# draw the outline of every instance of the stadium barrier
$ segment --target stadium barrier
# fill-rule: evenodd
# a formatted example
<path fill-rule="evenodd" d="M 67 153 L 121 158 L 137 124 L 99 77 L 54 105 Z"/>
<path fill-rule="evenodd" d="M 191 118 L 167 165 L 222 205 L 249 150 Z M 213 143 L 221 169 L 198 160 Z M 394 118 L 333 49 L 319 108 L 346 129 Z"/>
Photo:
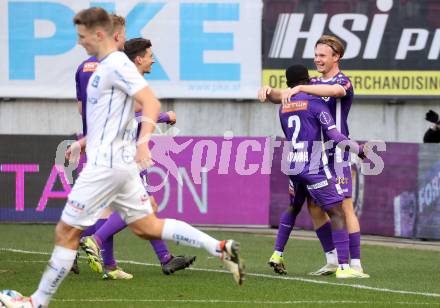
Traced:
<path fill-rule="evenodd" d="M 159 216 L 179 218 L 194 224 L 207 225 L 277 226 L 279 216 L 288 204 L 288 178 L 281 170 L 282 147 L 274 147 L 274 139 L 261 137 L 177 137 L 161 136 L 153 139 L 152 153 L 157 162 L 149 171 L 150 190 L 156 198 L 159 208 Z M 380 152 L 385 167 L 379 175 L 362 175 L 357 164 L 353 165 L 353 196 L 363 233 L 414 238 L 440 239 L 440 160 L 438 156 L 440 145 L 427 144 L 387 143 L 386 152 Z M 67 144 L 64 140 L 74 140 L 72 136 L 0 135 L 0 222 L 54 222 L 58 220 L 71 188 L 71 180 L 77 176 L 77 171 L 62 165 L 64 161 L 62 154 Z M 305 208 L 297 219 L 296 227 L 311 229 L 312 225 Z"/>
<path fill-rule="evenodd" d="M 234 225 L 268 225 L 269 218 L 269 183 L 270 171 L 264 170 L 263 163 L 265 145 L 268 139 L 263 137 L 226 139 L 219 137 L 176 137 L 162 136 L 153 139 L 155 143 L 151 151 L 158 161 L 149 171 L 149 184 L 158 204 L 159 216 L 180 219 L 195 224 Z M 66 146 L 65 139 L 75 139 L 71 136 L 38 136 L 0 135 L 0 142 L 2 149 L 0 156 L 0 221 L 25 222 L 54 222 L 58 220 L 71 188 L 68 178 L 76 178 L 76 170 L 70 175 L 71 168 L 63 168 L 63 153 Z"/>
<path fill-rule="evenodd" d="M 385 165 L 383 171 L 377 175 L 363 175 L 358 164 L 352 165 L 353 185 L 353 195 L 355 211 L 360 221 L 362 233 L 389 236 L 428 239 L 440 239 L 440 157 L 436 154 L 440 152 L 440 145 L 432 144 L 394 143 L 386 143 L 386 151 L 379 153 Z M 289 204 L 288 187 L 288 179 L 284 174 L 276 171 L 280 169 L 274 166 L 271 181 L 270 226 L 277 226 L 279 217 L 282 212 Z M 302 211 L 296 221 L 296 227 L 312 230 L 313 226 L 305 204 Z M 274 159 L 275 164 L 280 159 Z"/>

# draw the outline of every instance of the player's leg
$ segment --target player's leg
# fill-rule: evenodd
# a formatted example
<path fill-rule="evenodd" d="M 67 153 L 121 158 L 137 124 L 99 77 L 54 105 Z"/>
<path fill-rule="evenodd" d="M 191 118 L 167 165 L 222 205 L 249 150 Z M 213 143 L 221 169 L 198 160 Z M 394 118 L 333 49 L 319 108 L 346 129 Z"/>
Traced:
<path fill-rule="evenodd" d="M 38 288 L 31 296 L 34 307 L 47 307 L 52 297 L 53 296 L 72 266 L 76 256 L 82 230 L 71 226 L 65 223 L 61 220 L 57 225 L 55 231 L 55 246 L 48 265 L 40 281 Z"/>
<path fill-rule="evenodd" d="M 352 268 L 360 272 L 364 272 L 361 263 L 361 250 L 360 246 L 361 238 L 359 221 L 355 213 L 352 197 L 352 173 L 350 160 L 351 154 L 348 152 L 344 152 L 343 159 L 340 153 L 337 152 L 334 161 L 330 161 L 330 167 L 333 173 L 337 175 L 337 181 L 340 185 L 344 195 L 344 200 L 342 206 L 345 214 L 348 232 L 349 232 L 350 254 L 351 259 L 350 264 Z"/>
<path fill-rule="evenodd" d="M 89 265 L 92 270 L 103 275 L 103 279 L 131 279 L 133 278 L 132 274 L 127 273 L 117 265 L 114 255 L 113 235 L 117 233 L 126 227 L 126 225 L 117 212 L 113 212 L 109 209 L 105 209 L 100 217 L 101 217 L 95 225 L 97 230 L 93 235 L 81 239 L 80 245 L 87 255 Z M 96 249 L 97 245 L 101 249 Z"/>
<path fill-rule="evenodd" d="M 341 185 L 344 191 L 345 198 L 342 204 L 346 219 L 347 227 L 349 233 L 350 253 L 350 266 L 354 269 L 360 272 L 363 272 L 361 261 L 361 246 L 360 248 L 361 240 L 360 225 L 357 217 L 354 210 L 353 199 L 351 198 L 352 192 L 352 183 L 351 170 L 346 169 L 348 170 L 344 170 L 345 177 L 345 181 L 346 185 Z"/>
<path fill-rule="evenodd" d="M 342 209 L 342 203 L 338 202 L 327 207 L 327 212 L 331 220 L 333 241 L 337 251 L 339 268 L 338 269 L 344 270 L 349 267 L 349 246 L 348 233 L 346 227 L 345 217 L 344 213 Z"/>
<path fill-rule="evenodd" d="M 326 212 L 321 209 L 310 197 L 307 203 L 310 216 L 311 216 L 316 234 L 319 240 L 323 250 L 326 260 L 326 264 L 322 267 L 316 271 L 310 273 L 308 274 L 318 276 L 325 275 L 330 275 L 336 272 L 338 264 L 337 251 L 333 242 L 332 232 L 332 228 L 330 219 Z"/>
<path fill-rule="evenodd" d="M 329 216 L 331 221 L 332 236 L 338 257 L 338 267 L 336 273 L 336 278 L 368 278 L 369 276 L 351 269 L 349 265 L 349 239 L 344 212 L 342 208 L 343 195 L 340 187 L 333 178 L 331 178 L 324 181 L 315 182 L 320 184 L 318 188 L 313 185 L 308 185 L 309 192 L 323 210 L 325 210 Z"/>
<path fill-rule="evenodd" d="M 48 265 L 42 277 L 37 290 L 31 297 L 32 302 L 35 307 L 46 307 L 55 293 L 61 283 L 68 273 L 74 261 L 77 251 L 82 230 L 96 222 L 97 213 L 102 204 L 108 204 L 119 184 L 113 175 L 111 170 L 98 168 L 94 169 L 90 168 L 86 168 L 81 174 L 70 193 L 60 221 L 57 225 L 55 232 L 55 247 Z"/>
<path fill-rule="evenodd" d="M 195 262 L 196 256 L 187 256 L 185 255 L 173 256 L 169 250 L 167 245 L 165 241 L 161 240 L 150 240 L 150 243 L 155 253 L 158 258 L 161 265 L 162 271 L 165 275 L 173 274 L 174 272 L 185 269 Z M 158 207 L 154 197 L 150 195 L 150 200 L 152 207 L 154 213 L 157 213 L 157 209 Z"/>
<path fill-rule="evenodd" d="M 294 226 L 296 218 L 299 213 L 306 198 L 307 192 L 304 186 L 297 183 L 295 184 L 290 180 L 289 186 L 289 190 L 290 202 L 289 207 L 280 215 L 279 225 L 274 247 L 274 252 L 269 260 L 268 264 L 274 269 L 275 273 L 282 274 L 287 274 L 286 270 L 283 256 L 284 250 L 290 236 L 292 230 Z"/>
<path fill-rule="evenodd" d="M 0 295 L 1 302 L 8 307 L 30 308 L 35 307 L 47 307 L 51 299 L 64 279 L 68 274 L 76 256 L 80 237 L 82 230 L 67 224 L 60 220 L 55 229 L 55 246 L 46 269 L 41 278 L 38 288 L 29 298 L 23 297 L 12 298 L 5 295 Z"/>
<path fill-rule="evenodd" d="M 156 239 L 171 240 L 177 243 L 198 248 L 202 248 L 212 255 L 220 258 L 228 269 L 232 272 L 235 280 L 238 284 L 242 284 L 244 275 L 244 264 L 240 255 L 240 247 L 239 243 L 233 240 L 224 240 L 220 241 L 182 221 L 171 219 L 159 219 L 152 213 L 129 223 L 130 229 L 138 236 L 145 239 Z"/>
<path fill-rule="evenodd" d="M 201 231 L 182 221 L 171 219 L 158 219 L 152 210 L 151 203 L 139 177 L 132 177 L 131 180 L 127 180 L 124 186 L 121 190 L 121 194 L 117 197 L 111 207 L 120 212 L 121 216 L 135 234 L 144 239 L 154 239 L 171 240 L 181 244 L 199 248 L 203 248 L 211 254 L 220 258 L 228 269 L 232 272 L 237 283 L 242 284 L 244 275 L 244 265 L 240 255 L 240 244 L 232 240 L 219 241 Z"/>
<path fill-rule="evenodd" d="M 87 236 L 84 231 L 81 237 L 80 242 L 80 246 L 86 254 L 88 263 L 92 270 L 98 273 L 103 273 L 104 270 L 103 263 L 114 263 L 113 252 L 113 241 L 107 241 L 104 248 L 103 242 L 98 242 L 94 237 L 93 233 Z M 93 226 L 86 229 L 86 231 L 93 228 L 95 231 L 102 227 L 108 219 L 112 212 L 109 208 L 105 208 L 107 209 L 103 209 L 97 221 Z M 96 251 L 87 248 L 87 243 L 91 241 L 95 241 L 101 245 L 101 255 L 97 255 Z M 103 262 L 104 256 L 106 256 L 104 260 L 108 262 Z"/>
<path fill-rule="evenodd" d="M 345 198 L 342 204 L 342 207 L 344 211 L 346 219 L 347 227 L 349 233 L 350 253 L 350 266 L 354 269 L 363 272 L 363 269 L 361 263 L 360 243 L 361 239 L 360 230 L 360 226 L 359 221 L 354 211 L 353 205 L 352 198 Z"/>

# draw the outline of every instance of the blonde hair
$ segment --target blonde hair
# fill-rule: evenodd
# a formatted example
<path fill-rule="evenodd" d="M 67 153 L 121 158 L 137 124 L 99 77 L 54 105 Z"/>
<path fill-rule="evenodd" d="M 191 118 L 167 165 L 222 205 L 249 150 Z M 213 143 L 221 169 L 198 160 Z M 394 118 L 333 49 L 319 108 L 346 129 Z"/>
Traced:
<path fill-rule="evenodd" d="M 119 28 L 119 29 L 125 26 L 126 23 L 125 18 L 119 15 L 113 13 L 111 14 L 110 15 L 111 19 L 112 19 L 114 29 L 115 28 Z"/>
<path fill-rule="evenodd" d="M 340 60 L 343 57 L 345 50 L 344 46 L 340 39 L 335 36 L 327 35 L 322 35 L 319 40 L 316 42 L 315 47 L 319 44 L 323 44 L 328 46 L 332 49 L 333 53 L 339 55 Z"/>

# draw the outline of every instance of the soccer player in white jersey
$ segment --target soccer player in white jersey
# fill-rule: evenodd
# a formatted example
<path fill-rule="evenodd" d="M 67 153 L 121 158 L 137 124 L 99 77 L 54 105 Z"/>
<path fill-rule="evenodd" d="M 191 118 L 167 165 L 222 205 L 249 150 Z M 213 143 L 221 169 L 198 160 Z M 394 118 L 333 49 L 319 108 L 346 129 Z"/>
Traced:
<path fill-rule="evenodd" d="M 47 268 L 42 277 L 37 290 L 29 297 L 12 297 L 1 294 L 0 301 L 7 307 L 47 307 L 51 299 L 73 264 L 79 244 L 80 235 L 83 229 L 95 223 L 101 210 L 110 204 L 113 209 L 119 212 L 133 233 L 144 239 L 165 239 L 207 250 L 211 255 L 219 257 L 230 271 L 238 284 L 243 283 L 244 265 L 240 257 L 240 248 L 238 243 L 232 240 L 219 241 L 184 222 L 172 219 L 159 219 L 154 214 L 147 194 L 139 176 L 139 168 L 146 169 L 151 163 L 151 156 L 148 146 L 148 140 L 152 133 L 160 110 L 160 103 L 134 65 L 124 53 L 117 51 L 113 37 L 113 25 L 109 14 L 102 8 L 93 7 L 79 12 L 73 20 L 77 30 L 79 44 L 83 46 L 89 55 L 95 55 L 101 62 L 89 81 L 87 115 L 88 132 L 86 149 L 89 161 L 73 187 L 59 222 L 56 227 L 55 246 Z M 133 99 L 141 103 L 143 120 L 138 145 L 135 141 L 137 125 L 134 115 Z"/>
<path fill-rule="evenodd" d="M 339 63 L 344 54 L 344 47 L 340 39 L 334 36 L 324 35 L 315 43 L 315 54 L 314 61 L 317 69 L 321 76 L 317 78 L 312 78 L 310 84 L 298 86 L 284 90 L 274 89 L 268 86 L 262 87 L 258 95 L 260 101 L 270 100 L 275 103 L 288 102 L 292 96 L 300 92 L 325 97 L 332 116 L 335 120 L 338 128 L 345 136 L 349 136 L 349 131 L 347 121 L 354 94 L 352 85 L 348 77 L 340 70 Z M 330 149 L 329 165 L 342 188 L 345 197 L 342 205 L 346 219 L 349 236 L 351 267 L 363 274 L 360 253 L 360 223 L 354 212 L 352 196 L 352 181 L 351 170 L 348 152 L 342 153 L 338 148 Z M 312 218 L 315 230 L 326 256 L 326 265 L 314 272 L 310 275 L 328 275 L 337 271 L 337 255 L 332 241 L 330 220 L 327 215 L 309 199 L 308 208 Z M 279 265 L 281 269 L 284 268 L 282 254 L 284 247 L 280 247 L 274 251 L 270 261 L 274 266 Z M 284 237 L 288 236 L 294 226 L 290 225 L 287 229 L 278 231 L 285 233 Z M 292 220 L 292 217 L 287 217 L 286 220 Z M 282 269 L 279 273 L 283 274 Z"/>

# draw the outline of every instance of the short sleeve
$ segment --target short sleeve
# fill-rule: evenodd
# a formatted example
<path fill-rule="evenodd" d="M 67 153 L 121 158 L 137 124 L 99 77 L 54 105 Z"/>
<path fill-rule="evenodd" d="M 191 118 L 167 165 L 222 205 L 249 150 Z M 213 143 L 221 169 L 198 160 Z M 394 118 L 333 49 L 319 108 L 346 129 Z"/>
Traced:
<path fill-rule="evenodd" d="M 338 74 L 335 81 L 336 81 L 335 84 L 341 85 L 344 89 L 346 92 L 346 96 L 352 96 L 353 94 L 353 87 L 349 78 L 343 74 Z"/>
<path fill-rule="evenodd" d="M 113 80 L 113 85 L 117 88 L 126 93 L 130 96 L 132 96 L 145 87 L 149 85 L 148 84 L 141 74 L 137 70 L 135 65 L 127 58 L 124 60 L 122 60 L 122 63 L 116 67 L 114 73 L 115 77 Z"/>
<path fill-rule="evenodd" d="M 77 70 L 75 75 L 76 91 L 76 96 L 78 101 L 82 101 L 81 94 L 81 88 L 79 75 L 82 68 L 82 65 L 80 65 Z"/>

